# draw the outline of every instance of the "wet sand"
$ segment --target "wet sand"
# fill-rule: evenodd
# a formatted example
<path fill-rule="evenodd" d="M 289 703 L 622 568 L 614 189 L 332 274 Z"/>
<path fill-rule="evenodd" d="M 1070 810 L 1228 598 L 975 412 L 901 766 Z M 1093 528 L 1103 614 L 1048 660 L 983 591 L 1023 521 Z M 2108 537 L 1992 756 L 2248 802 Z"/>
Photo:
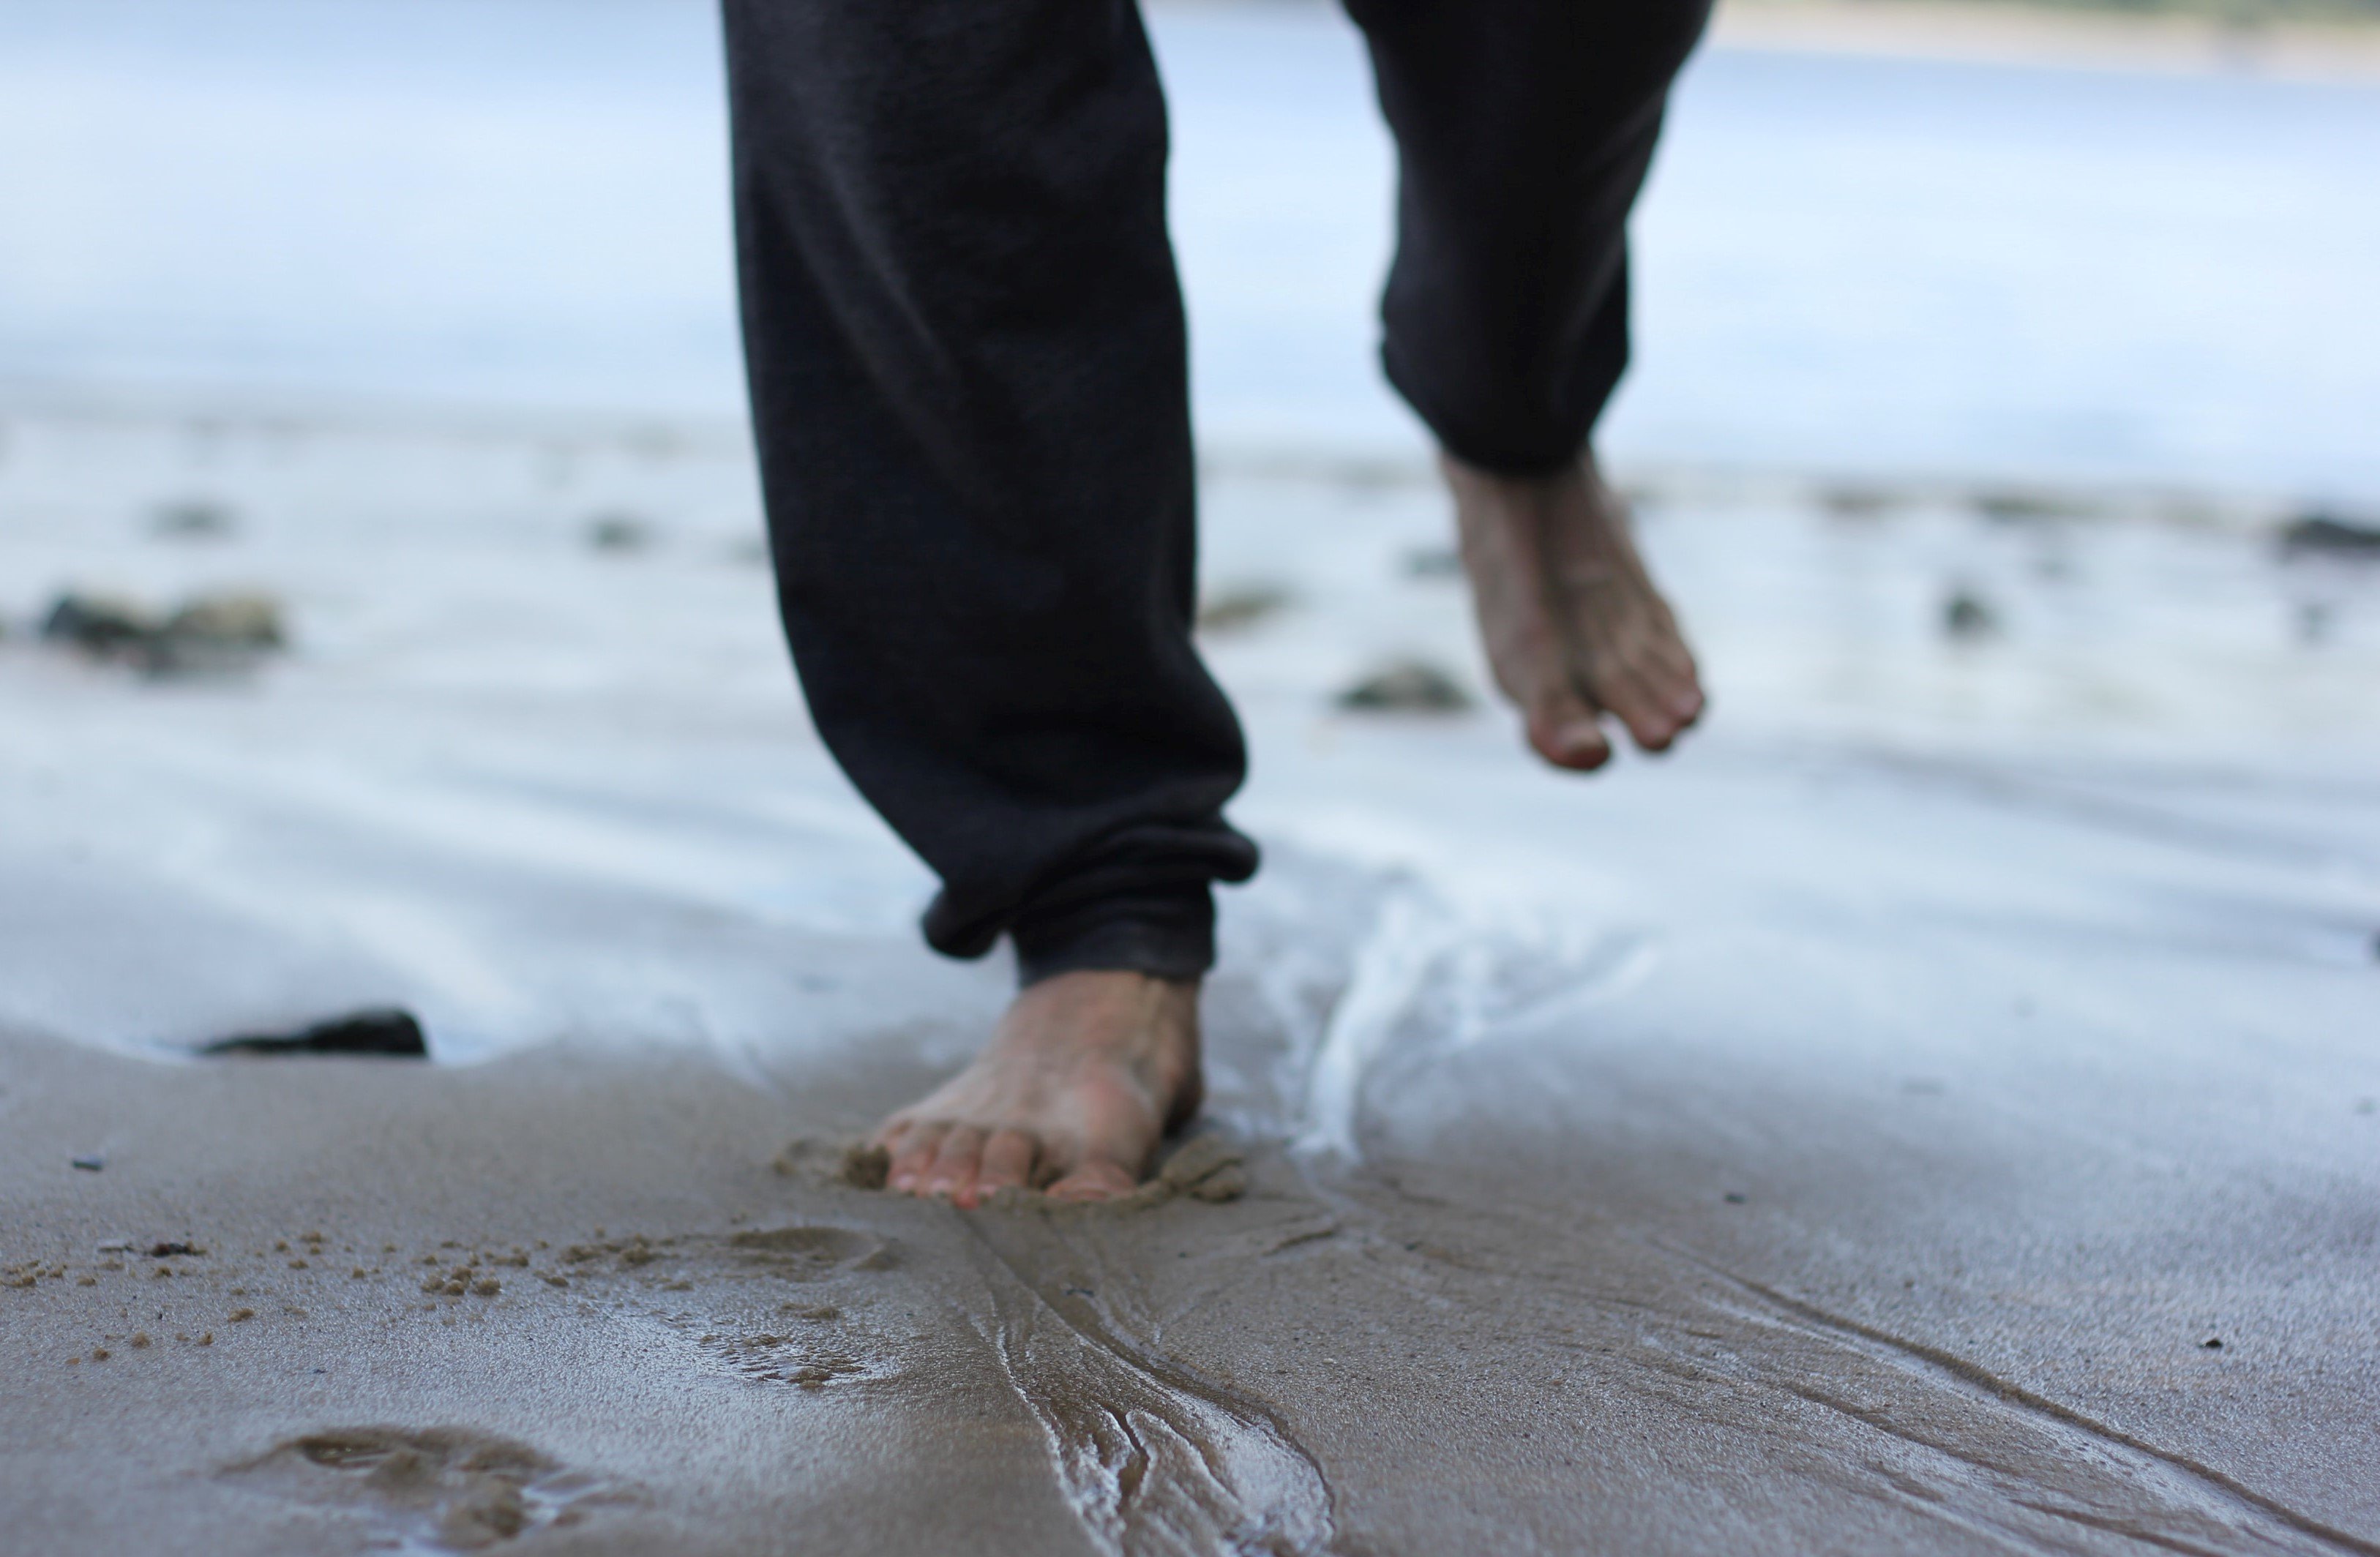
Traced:
<path fill-rule="evenodd" d="M 548 442 L 281 428 L 209 433 L 206 482 L 233 517 L 209 540 L 139 528 L 141 501 L 171 495 L 192 435 L 173 424 L 18 425 L 5 611 L 22 628 L 39 579 L 174 596 L 236 582 L 282 594 L 293 646 L 248 675 L 152 677 L 12 635 L 1 647 L 0 923 L 0 1511 L 25 1550 L 1303 1552 L 2380 1550 L 2380 789 L 2374 788 L 2380 580 L 2353 561 L 2279 559 L 2260 512 L 1653 481 L 1645 539 L 1699 631 L 1718 715 L 1685 752 L 1577 784 L 1530 768 L 1500 713 L 1345 714 L 1333 694 L 1391 651 L 1483 695 L 1435 495 L 1416 472 L 1218 474 L 1207 493 L 1210 598 L 1240 590 L 1208 648 L 1249 718 L 1257 769 L 1241 815 L 1269 851 L 1259 884 L 1229 897 L 1208 1019 L 1213 1099 L 1193 1192 L 1123 1210 L 953 1212 L 840 1182 L 837 1146 L 960 1060 L 999 1008 L 1006 971 L 931 960 L 907 924 L 927 884 L 834 776 L 787 688 L 735 449 L 582 443 L 565 484 Z M 384 1001 L 422 1015 L 432 1059 L 189 1058 L 197 1042 Z M 642 547 L 595 545 L 589 513 L 643 513 Z"/>
<path fill-rule="evenodd" d="M 2107 1074 L 1996 1019 L 2016 1050 L 1953 1061 L 1921 1037 L 1892 1062 L 1801 1078 L 1790 1051 L 1722 1068 L 1709 1033 L 1619 1048 L 1591 1033 L 1563 1065 L 1524 1048 L 1401 1079 L 1429 1107 L 1357 1165 L 1296 1167 L 1270 1142 L 1244 1143 L 1245 1192 L 1111 1212 L 1012 1205 L 969 1214 L 852 1188 L 778 1153 L 791 1130 L 831 1142 L 923 1079 L 898 1060 L 758 1088 L 710 1065 L 531 1051 L 470 1068 L 359 1060 L 164 1066 L 14 1034 L 4 1044 L 8 1285 L 0 1295 L 13 1406 L 0 1432 L 0 1498 L 27 1550 L 482 1550 L 762 1551 L 2368 1551 L 2377 1533 L 2373 1176 L 2369 1055 L 2187 1054 L 2188 1084 Z M 67 1165 L 98 1139 L 114 1141 L 100 1173 Z"/>

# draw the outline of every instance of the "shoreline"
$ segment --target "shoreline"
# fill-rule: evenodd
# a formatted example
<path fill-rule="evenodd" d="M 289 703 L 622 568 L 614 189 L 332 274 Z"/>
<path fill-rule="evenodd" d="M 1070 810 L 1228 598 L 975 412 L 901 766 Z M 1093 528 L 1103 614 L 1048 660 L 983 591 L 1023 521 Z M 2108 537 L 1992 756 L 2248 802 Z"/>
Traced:
<path fill-rule="evenodd" d="M 39 439 L 57 435 L 149 438 L 176 433 L 212 446 L 268 445 L 307 439 L 356 446 L 509 451 L 542 447 L 566 457 L 751 467 L 756 458 L 749 425 L 743 417 L 616 409 L 482 405 L 198 390 L 183 395 L 142 386 L 30 390 L 0 380 L 0 438 Z M 2309 481 L 2291 485 L 2155 479 L 2129 474 L 2008 468 L 1792 465 L 1618 452 L 1608 462 L 1624 487 L 1642 500 L 1717 507 L 1809 503 L 1853 513 L 1969 507 L 1999 516 L 2131 520 L 2246 532 L 2274 531 L 2306 513 L 2338 512 L 2360 521 L 2380 510 L 2380 491 Z M 1289 443 L 1209 436 L 1198 440 L 1197 468 L 1204 482 L 1261 480 L 1355 487 L 1438 489 L 1436 459 L 1418 438 L 1405 447 L 1324 441 Z"/>
<path fill-rule="evenodd" d="M 2248 24 L 2194 14 L 2128 12 L 1991 0 L 1719 0 L 1708 41 L 1720 47 L 1855 54 L 2065 68 L 2258 75 L 2298 80 L 2380 81 L 2380 23 L 2292 19 Z M 1337 10 L 1331 0 L 1153 0 L 1160 11 L 1274 11 L 1304 7 Z"/>
<path fill-rule="evenodd" d="M 1983 0 L 1723 0 L 1715 18 L 1710 42 L 1721 47 L 1845 54 L 2045 67 L 2250 76 L 2308 81 L 2380 83 L 2380 26 L 2289 21 L 2245 27 L 2207 18 L 2179 15 L 2133 15 L 1986 3 Z"/>

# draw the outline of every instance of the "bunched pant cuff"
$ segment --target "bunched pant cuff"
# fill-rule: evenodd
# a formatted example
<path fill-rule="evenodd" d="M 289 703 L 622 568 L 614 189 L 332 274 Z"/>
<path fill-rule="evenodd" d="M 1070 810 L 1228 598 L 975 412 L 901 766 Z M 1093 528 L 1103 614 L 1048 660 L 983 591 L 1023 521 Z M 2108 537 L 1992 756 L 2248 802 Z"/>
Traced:
<path fill-rule="evenodd" d="M 1215 915 L 1211 891 L 1203 882 L 1196 887 L 1081 902 L 1053 911 L 1022 917 L 1009 928 L 1018 960 L 1020 982 L 1027 985 L 1063 972 L 1086 971 L 1125 971 L 1179 982 L 1201 978 L 1215 963 Z"/>

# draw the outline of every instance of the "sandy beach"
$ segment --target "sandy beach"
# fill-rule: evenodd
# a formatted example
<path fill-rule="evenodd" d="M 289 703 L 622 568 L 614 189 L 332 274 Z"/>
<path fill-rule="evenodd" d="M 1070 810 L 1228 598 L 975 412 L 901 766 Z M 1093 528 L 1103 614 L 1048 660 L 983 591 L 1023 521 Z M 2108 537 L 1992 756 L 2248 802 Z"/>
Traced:
<path fill-rule="evenodd" d="M 933 884 L 838 774 L 806 719 L 777 627 L 735 372 L 713 8 L 696 0 L 22 0 L 0 22 L 0 1551 L 918 1553 L 2380 1552 L 2380 577 L 2374 204 L 2380 99 L 2323 36 L 1779 0 L 1732 5 L 1688 78 L 1638 230 L 1640 354 L 1607 445 L 1703 662 L 1713 712 L 1681 751 L 1577 781 L 1530 764 L 1481 662 L 1428 458 L 1370 359 L 1390 174 L 1354 33 L 1318 6 L 1157 6 L 1201 438 L 1202 648 L 1246 720 L 1255 766 L 1233 816 L 1266 851 L 1259 878 L 1224 895 L 1203 1119 L 1133 1204 L 1066 1211 L 1021 1198 L 967 1213 L 869 1189 L 847 1146 L 977 1048 L 1014 970 L 932 958 L 915 925 Z M 207 1056 L 205 1044 L 380 1008 L 419 1020 L 422 1056 Z"/>
<path fill-rule="evenodd" d="M 1333 696 L 1390 651 L 1424 658 L 1484 696 L 1433 491 L 1415 473 L 1215 473 L 1208 482 L 1209 602 L 1239 601 L 1207 640 L 1260 753 L 1244 815 L 1271 860 L 1230 902 L 1208 1022 L 1215 1104 L 1158 1204 L 1062 1213 L 1025 1203 L 965 1213 L 843 1183 L 839 1147 L 965 1054 L 1000 1007 L 1006 970 L 935 962 L 906 923 L 927 885 L 826 763 L 787 684 L 731 446 L 609 441 L 480 439 L 383 428 L 20 417 L 11 425 L 9 579 L 109 580 L 156 599 L 269 582 L 286 602 L 292 647 L 247 671 L 154 676 L 14 634 L 0 648 L 0 867 L 10 884 L 0 943 L 0 1335 L 10 1382 L 0 1494 L 25 1550 L 1014 1551 L 2370 1551 L 2378 1542 L 2380 1066 L 2372 1047 L 2380 910 L 2376 581 L 2353 560 L 2279 557 L 2265 513 L 2180 518 L 2151 504 L 1998 518 L 1960 496 L 1645 479 L 1645 540 L 1699 622 L 1722 718 L 1681 754 L 1576 786 L 1520 763 L 1500 713 L 1351 714 Z M 422 1017 L 432 1059 L 191 1058 L 200 1040 L 392 1002 Z M 157 527 L 134 498 L 204 471 L 231 533 Z M 1949 633 L 1945 589 L 1973 594 L 1992 631 Z M 650 515 L 633 544 L 589 519 L 627 504 Z"/>

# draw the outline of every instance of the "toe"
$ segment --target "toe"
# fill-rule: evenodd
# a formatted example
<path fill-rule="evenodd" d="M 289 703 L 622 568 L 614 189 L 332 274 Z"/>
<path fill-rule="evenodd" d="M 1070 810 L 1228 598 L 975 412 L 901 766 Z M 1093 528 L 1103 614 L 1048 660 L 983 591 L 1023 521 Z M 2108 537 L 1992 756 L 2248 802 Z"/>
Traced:
<path fill-rule="evenodd" d="M 948 1129 L 925 1177 L 923 1193 L 932 1197 L 952 1199 L 965 1204 L 972 1204 L 987 1132 L 979 1128 L 960 1123 Z"/>
<path fill-rule="evenodd" d="M 1681 641 L 1671 638 L 1657 641 L 1645 666 L 1645 674 L 1664 709 L 1675 719 L 1681 729 L 1692 725 L 1700 716 L 1706 702 L 1699 680 L 1698 669 L 1691 653 Z"/>
<path fill-rule="evenodd" d="M 1672 694 L 1658 674 L 1644 658 L 1611 656 L 1597 665 L 1594 683 L 1600 700 L 1621 721 L 1637 745 L 1646 752 L 1661 752 L 1670 745 L 1685 722 L 1675 710 Z"/>
<path fill-rule="evenodd" d="M 900 1134 L 898 1144 L 891 1148 L 892 1154 L 887 1179 L 888 1187 L 900 1192 L 921 1193 L 928 1174 L 935 1161 L 947 1125 L 929 1122 L 910 1123 Z"/>
<path fill-rule="evenodd" d="M 1532 748 L 1551 766 L 1573 771 L 1587 772 L 1602 766 L 1611 756 L 1611 749 L 1594 707 L 1573 692 L 1560 691 L 1540 697 L 1527 719 L 1527 738 Z"/>
<path fill-rule="evenodd" d="M 1107 1159 L 1093 1158 L 1085 1161 L 1050 1185 L 1046 1192 L 1051 1200 L 1079 1202 L 1109 1201 L 1130 1194 L 1136 1187 L 1135 1177 L 1121 1165 Z"/>
<path fill-rule="evenodd" d="M 1029 1184 L 1038 1153 L 1036 1138 L 1022 1130 L 1008 1129 L 994 1132 L 983 1147 L 981 1165 L 976 1177 L 976 1198 L 978 1201 L 1002 1189 L 1022 1188 Z"/>

